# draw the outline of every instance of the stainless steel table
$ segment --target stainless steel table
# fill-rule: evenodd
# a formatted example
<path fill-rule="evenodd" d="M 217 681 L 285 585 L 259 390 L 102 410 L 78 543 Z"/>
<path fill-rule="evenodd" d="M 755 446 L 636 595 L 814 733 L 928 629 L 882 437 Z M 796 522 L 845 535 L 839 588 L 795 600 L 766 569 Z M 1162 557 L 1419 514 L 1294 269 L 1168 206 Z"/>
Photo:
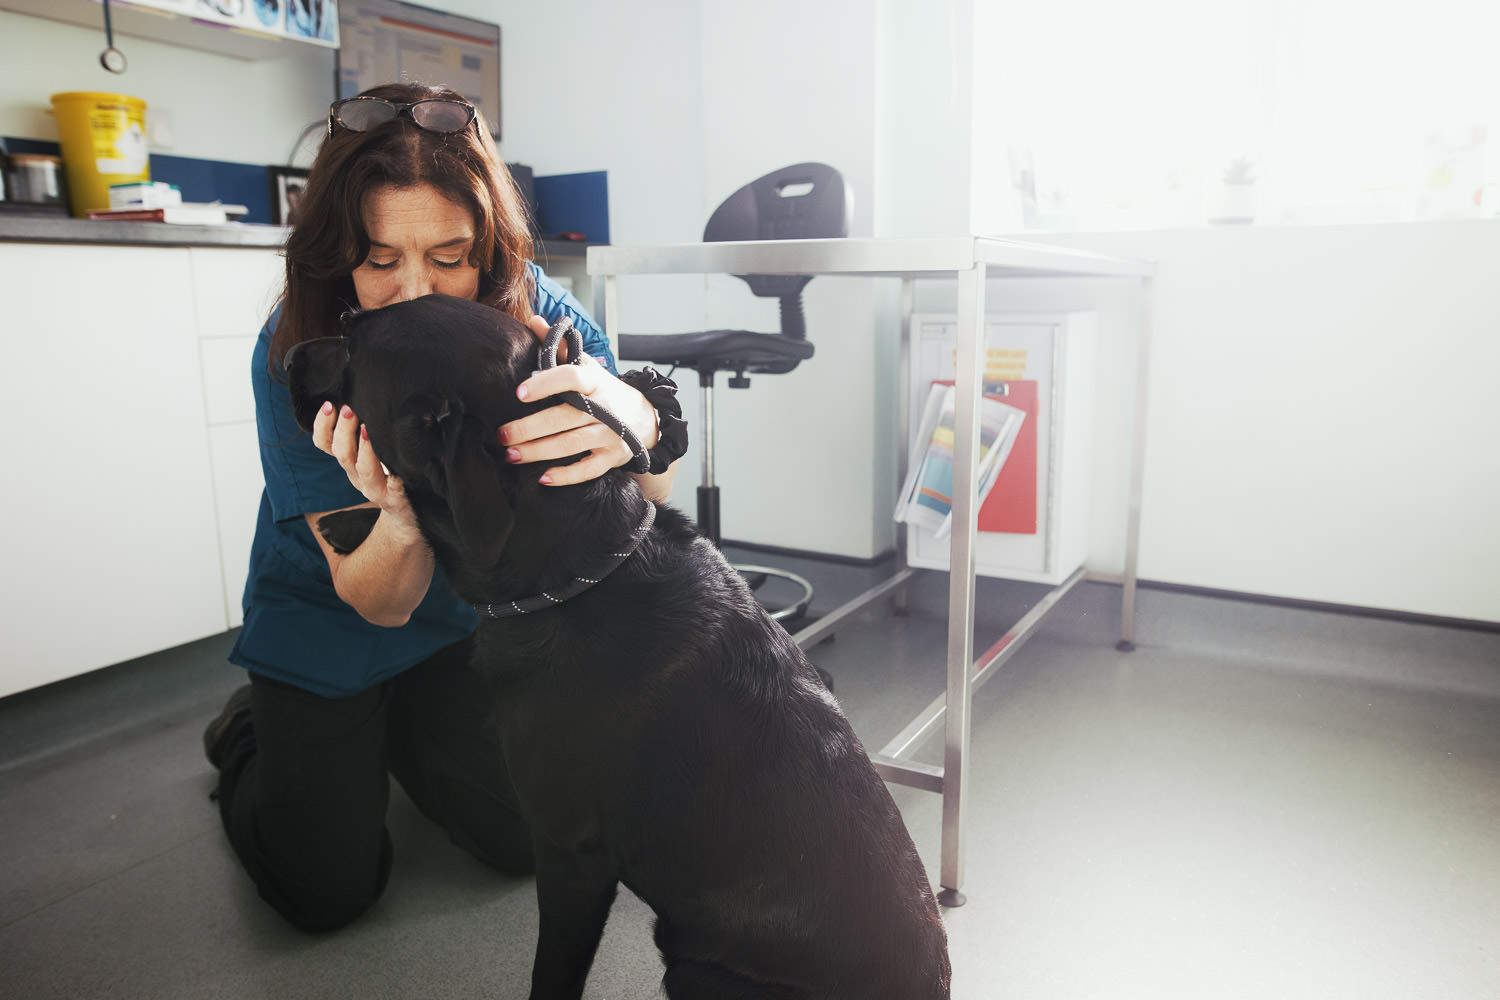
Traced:
<path fill-rule="evenodd" d="M 1152 263 L 1110 257 L 1082 251 L 993 238 L 953 237 L 901 239 L 865 238 L 637 246 L 595 246 L 587 251 L 587 271 L 594 278 L 595 308 L 609 331 L 618 329 L 617 278 L 623 275 L 670 274 L 791 274 L 887 277 L 901 280 L 902 350 L 905 358 L 916 280 L 950 277 L 957 280 L 956 403 L 946 691 L 879 752 L 870 756 L 885 780 L 939 793 L 943 796 L 940 900 L 947 906 L 963 905 L 963 833 L 967 801 L 967 760 L 973 690 L 1019 649 L 1068 591 L 1092 573 L 1083 567 L 1049 592 L 977 659 L 974 654 L 976 569 L 978 426 L 984 356 L 983 328 L 987 280 L 1012 277 L 1095 277 L 1138 282 L 1141 306 L 1124 572 L 1093 575 L 1123 582 L 1119 649 L 1133 649 L 1136 583 L 1149 352 Z M 901 566 L 895 575 L 794 635 L 804 649 L 832 633 L 841 621 L 904 584 L 914 571 L 905 565 L 905 545 L 897 545 Z M 945 730 L 944 764 L 940 768 L 907 759 L 940 722 Z M 903 421 L 901 465 L 906 462 Z"/>

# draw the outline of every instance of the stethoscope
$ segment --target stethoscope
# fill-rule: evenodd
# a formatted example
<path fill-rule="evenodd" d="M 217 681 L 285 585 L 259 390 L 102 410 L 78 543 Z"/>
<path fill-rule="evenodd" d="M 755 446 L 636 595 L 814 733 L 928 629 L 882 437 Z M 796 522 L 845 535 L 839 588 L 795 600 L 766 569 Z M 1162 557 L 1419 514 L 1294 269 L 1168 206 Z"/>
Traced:
<path fill-rule="evenodd" d="M 103 7 L 107 46 L 98 59 L 105 70 L 115 74 L 123 74 L 127 66 L 126 56 L 114 46 L 110 0 L 103 0 Z"/>
<path fill-rule="evenodd" d="M 110 0 L 102 0 L 107 46 L 98 59 L 102 67 L 111 73 L 123 74 L 127 67 L 126 57 L 114 44 Z M 237 16 L 243 8 L 243 0 L 235 0 L 229 3 L 219 2 L 214 5 L 221 13 L 231 16 Z"/>

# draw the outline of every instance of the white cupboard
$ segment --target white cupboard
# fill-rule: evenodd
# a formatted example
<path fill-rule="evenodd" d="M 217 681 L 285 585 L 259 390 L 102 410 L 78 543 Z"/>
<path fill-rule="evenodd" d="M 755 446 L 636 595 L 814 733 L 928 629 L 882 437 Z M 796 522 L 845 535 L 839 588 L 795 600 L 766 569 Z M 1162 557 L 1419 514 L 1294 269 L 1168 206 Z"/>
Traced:
<path fill-rule="evenodd" d="M 0 272 L 6 276 L 8 364 L 0 365 L 0 449 L 7 457 L 3 557 L 5 656 L 0 662 L 0 697 L 220 632 L 239 624 L 239 604 L 261 482 L 248 382 L 251 347 L 279 283 L 281 257 L 273 248 L 242 249 L 0 243 Z"/>

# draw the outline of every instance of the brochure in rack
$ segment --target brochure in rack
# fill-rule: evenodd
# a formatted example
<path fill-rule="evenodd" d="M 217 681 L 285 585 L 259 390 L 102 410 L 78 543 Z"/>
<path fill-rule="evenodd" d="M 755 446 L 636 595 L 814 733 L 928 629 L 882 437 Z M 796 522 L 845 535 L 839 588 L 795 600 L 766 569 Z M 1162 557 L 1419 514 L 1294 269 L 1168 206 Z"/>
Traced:
<path fill-rule="evenodd" d="M 950 534 L 953 485 L 954 413 L 954 386 L 935 382 L 931 387 L 918 431 L 907 478 L 898 497 L 895 518 L 943 538 Z M 1025 411 L 985 395 L 981 400 L 980 421 L 980 457 L 978 467 L 978 505 L 982 505 L 1015 442 L 1025 417 Z"/>

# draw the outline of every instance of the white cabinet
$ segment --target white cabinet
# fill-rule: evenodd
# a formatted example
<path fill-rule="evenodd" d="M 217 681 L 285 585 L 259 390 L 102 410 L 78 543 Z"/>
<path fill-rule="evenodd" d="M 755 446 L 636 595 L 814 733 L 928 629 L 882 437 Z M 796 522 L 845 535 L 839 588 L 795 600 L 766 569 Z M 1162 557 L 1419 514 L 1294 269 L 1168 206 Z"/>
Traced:
<path fill-rule="evenodd" d="M 6 456 L 2 602 L 6 654 L 0 661 L 0 696 L 212 635 L 237 624 L 247 556 L 260 490 L 260 471 L 248 385 L 251 347 L 275 286 L 280 260 L 275 250 L 0 243 L 0 270 L 6 277 L 8 363 L 0 367 L 0 448 Z M 232 354 L 238 354 L 236 378 L 227 372 Z"/>
<path fill-rule="evenodd" d="M 263 481 L 254 420 L 254 402 L 250 380 L 251 359 L 258 331 L 280 293 L 284 272 L 284 259 L 273 250 L 194 248 L 190 251 L 193 274 L 192 284 L 209 440 L 226 627 L 238 627 L 243 619 L 241 600 Z"/>
<path fill-rule="evenodd" d="M 2 695 L 222 631 L 225 624 L 203 400 L 187 249 L 0 244 L 0 273 L 6 274 L 10 363 L 0 366 L 0 391 L 5 417 L 0 423 L 0 450 L 6 455 L 4 603 L 6 654 L 0 673 Z"/>
<path fill-rule="evenodd" d="M 235 628 L 243 623 L 242 599 L 257 516 L 264 485 L 255 424 L 250 422 L 209 427 L 215 504 L 226 628 Z"/>

